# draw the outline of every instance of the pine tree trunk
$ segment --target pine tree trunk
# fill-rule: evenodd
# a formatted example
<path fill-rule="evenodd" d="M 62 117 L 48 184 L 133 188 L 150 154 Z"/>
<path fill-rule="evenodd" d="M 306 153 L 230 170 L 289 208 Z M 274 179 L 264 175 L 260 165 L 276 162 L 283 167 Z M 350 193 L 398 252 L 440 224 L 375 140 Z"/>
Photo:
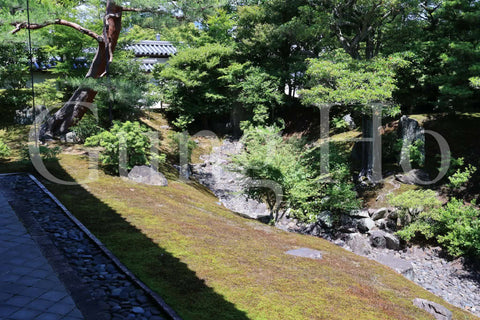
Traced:
<path fill-rule="evenodd" d="M 80 120 L 89 109 L 88 107 L 94 100 L 97 93 L 95 90 L 86 88 L 78 88 L 67 102 L 52 116 L 41 126 L 39 138 L 43 141 L 47 139 L 57 138 L 67 133 L 69 128 Z M 116 47 L 121 28 L 122 8 L 112 1 L 108 0 L 106 7 L 106 14 L 104 19 L 103 36 L 104 42 L 99 43 L 96 54 L 91 64 L 88 72 L 85 78 L 97 78 L 104 77 L 108 72 L 108 66 L 112 59 L 113 53 Z"/>

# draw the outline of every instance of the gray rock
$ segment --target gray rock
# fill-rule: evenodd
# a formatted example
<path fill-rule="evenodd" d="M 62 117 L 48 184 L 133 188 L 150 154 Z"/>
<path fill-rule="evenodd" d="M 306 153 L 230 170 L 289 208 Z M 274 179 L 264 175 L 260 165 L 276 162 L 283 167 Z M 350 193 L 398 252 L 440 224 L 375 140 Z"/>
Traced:
<path fill-rule="evenodd" d="M 393 254 L 389 253 L 385 253 L 387 254 L 377 255 L 376 260 L 382 264 L 387 266 L 394 270 L 403 275 L 408 279 L 413 281 L 414 277 L 414 272 L 413 267 L 411 263 L 396 257 Z"/>
<path fill-rule="evenodd" d="M 136 166 L 129 172 L 128 177 L 129 179 L 138 183 L 157 186 L 168 186 L 168 181 L 162 173 L 156 171 L 152 168 L 148 166 L 142 165 L 144 166 Z"/>
<path fill-rule="evenodd" d="M 386 208 L 381 208 L 377 210 L 371 215 L 372 220 L 376 220 L 383 219 L 388 213 L 388 209 Z"/>
<path fill-rule="evenodd" d="M 409 146 L 418 140 L 422 141 L 424 143 L 419 147 L 420 151 L 424 157 L 425 151 L 424 145 L 425 141 L 424 131 L 417 121 L 406 116 L 402 116 L 399 121 L 398 132 L 399 138 L 403 140 L 402 151 L 400 158 L 400 164 L 408 163 L 408 156 L 407 152 Z"/>
<path fill-rule="evenodd" d="M 112 290 L 112 296 L 117 297 L 119 297 L 122 291 L 122 288 L 116 288 Z"/>
<path fill-rule="evenodd" d="M 385 230 L 387 227 L 387 219 L 378 219 L 380 220 L 376 220 L 375 223 L 376 227 L 382 230 Z"/>
<path fill-rule="evenodd" d="M 402 183 L 412 185 L 417 185 L 430 180 L 428 173 L 420 169 L 413 169 L 403 174 L 399 174 L 395 175 L 396 180 L 397 180 Z"/>
<path fill-rule="evenodd" d="M 393 250 L 399 250 L 400 248 L 400 242 L 399 238 L 392 234 L 388 233 L 386 233 L 385 236 L 386 244 L 386 248 Z"/>
<path fill-rule="evenodd" d="M 322 254 L 320 251 L 308 248 L 300 248 L 298 249 L 290 250 L 285 252 L 286 254 L 295 256 L 302 257 L 319 260 L 322 259 Z"/>
<path fill-rule="evenodd" d="M 79 143 L 80 141 L 80 140 L 77 136 L 75 132 L 68 132 L 65 136 L 65 141 L 68 143 Z"/>
<path fill-rule="evenodd" d="M 352 117 L 351 114 L 348 114 L 344 116 L 343 119 L 348 125 L 350 130 L 352 130 L 356 128 L 356 126 L 355 122 L 354 122 Z"/>
<path fill-rule="evenodd" d="M 333 218 L 333 214 L 329 211 L 322 211 L 317 217 L 318 223 L 319 221 L 321 225 L 327 228 L 332 228 L 333 226 L 334 219 Z"/>
<path fill-rule="evenodd" d="M 349 212 L 349 214 L 351 217 L 360 218 L 370 218 L 370 216 L 368 212 L 368 210 L 353 210 Z"/>
<path fill-rule="evenodd" d="M 386 232 L 379 230 L 375 230 L 370 233 L 370 241 L 373 247 L 382 248 L 386 248 Z"/>
<path fill-rule="evenodd" d="M 355 233 L 348 235 L 348 236 L 345 242 L 352 250 L 355 253 L 361 255 L 367 255 L 371 253 L 371 247 L 366 237 L 363 235 L 359 233 Z"/>
<path fill-rule="evenodd" d="M 426 311 L 431 314 L 438 320 L 451 320 L 453 315 L 451 311 L 445 307 L 437 303 L 428 300 L 417 298 L 413 300 L 413 304 L 418 307 Z"/>
<path fill-rule="evenodd" d="M 339 228 L 339 231 L 345 233 L 352 233 L 356 232 L 357 222 L 357 221 L 348 215 L 341 215 L 340 219 L 341 225 Z"/>
<path fill-rule="evenodd" d="M 392 210 L 387 216 L 387 218 L 392 220 L 396 221 L 398 217 L 398 213 L 397 210 Z"/>
<path fill-rule="evenodd" d="M 133 312 L 137 314 L 141 314 L 145 313 L 144 309 L 141 307 L 134 307 L 132 308 L 132 312 Z"/>
<path fill-rule="evenodd" d="M 361 232 L 366 233 L 368 232 L 375 227 L 375 222 L 370 218 L 363 218 L 358 220 L 357 229 Z"/>

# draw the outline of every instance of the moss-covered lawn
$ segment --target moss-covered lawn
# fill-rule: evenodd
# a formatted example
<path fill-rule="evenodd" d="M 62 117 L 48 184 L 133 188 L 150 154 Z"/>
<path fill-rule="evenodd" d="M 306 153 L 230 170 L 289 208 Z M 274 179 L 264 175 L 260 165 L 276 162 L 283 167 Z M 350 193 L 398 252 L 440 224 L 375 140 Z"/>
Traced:
<path fill-rule="evenodd" d="M 452 306 L 384 266 L 346 251 L 319 238 L 284 232 L 251 220 L 241 218 L 217 204 L 217 199 L 201 186 L 193 183 L 186 184 L 170 178 L 168 187 L 155 187 L 136 184 L 98 172 L 99 179 L 92 183 L 75 186 L 64 186 L 43 181 L 47 187 L 126 265 L 142 280 L 161 295 L 184 319 L 200 320 L 236 319 L 434 319 L 430 315 L 412 305 L 412 300 L 417 297 L 428 299 L 443 304 L 455 313 L 455 319 L 475 319 L 472 315 Z M 62 154 L 60 160 L 48 163 L 49 168 L 56 176 L 66 180 L 79 181 L 89 174 L 87 157 L 76 154 Z M 302 247 L 307 247 L 323 251 L 323 259 L 319 261 L 285 255 L 285 251 Z M 0 163 L 0 171 L 34 171 L 29 165 L 12 162 Z"/>

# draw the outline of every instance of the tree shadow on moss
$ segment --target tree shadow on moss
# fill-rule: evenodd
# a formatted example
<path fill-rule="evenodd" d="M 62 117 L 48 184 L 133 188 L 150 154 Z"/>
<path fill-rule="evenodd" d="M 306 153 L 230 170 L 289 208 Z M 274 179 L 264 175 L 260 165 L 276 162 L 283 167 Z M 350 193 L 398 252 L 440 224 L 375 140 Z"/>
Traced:
<path fill-rule="evenodd" d="M 55 184 L 45 180 L 38 174 L 31 164 L 23 162 L 0 163 L 0 173 L 21 172 L 27 172 L 34 175 L 111 251 L 141 280 L 162 297 L 182 318 L 195 320 L 228 319 L 236 320 L 249 319 L 245 312 L 239 310 L 221 295 L 217 293 L 195 274 L 188 266 L 145 235 L 138 229 L 127 221 L 117 212 L 80 185 L 74 185 L 70 186 Z M 65 181 L 76 182 L 62 167 L 57 160 L 46 162 L 46 166 L 54 176 Z"/>

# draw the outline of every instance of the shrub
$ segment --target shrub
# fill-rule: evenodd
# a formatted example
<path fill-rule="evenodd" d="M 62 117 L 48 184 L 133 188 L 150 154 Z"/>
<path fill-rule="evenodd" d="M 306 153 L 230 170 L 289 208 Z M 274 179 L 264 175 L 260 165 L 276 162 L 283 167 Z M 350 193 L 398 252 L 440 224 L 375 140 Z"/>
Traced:
<path fill-rule="evenodd" d="M 86 139 L 85 146 L 100 146 L 104 149 L 100 151 L 100 159 L 102 164 L 108 172 L 119 173 L 119 159 L 120 151 L 126 151 L 127 158 L 126 169 L 130 170 L 135 166 L 149 164 L 154 159 L 159 162 L 165 161 L 165 155 L 157 155 L 150 151 L 152 144 L 147 134 L 148 131 L 146 127 L 141 125 L 137 122 L 127 121 L 123 123 L 119 122 L 115 122 L 112 128 L 108 131 L 104 131 L 97 134 Z"/>
<path fill-rule="evenodd" d="M 399 209 L 399 215 L 403 223 L 409 223 L 417 217 L 419 213 L 431 210 L 433 208 L 438 207 L 442 204 L 438 199 L 435 191 L 431 190 L 410 190 L 389 198 L 389 203 Z"/>
<path fill-rule="evenodd" d="M 402 154 L 408 154 L 410 161 L 412 167 L 417 168 L 423 166 L 425 162 L 424 147 L 424 141 L 419 139 L 416 140 L 409 144 L 405 146 L 403 145 L 404 141 L 402 139 L 398 139 L 396 144 L 394 148 L 396 153 L 400 158 Z M 405 150 L 401 149 L 405 148 Z"/>
<path fill-rule="evenodd" d="M 343 132 L 348 131 L 349 127 L 349 126 L 348 122 L 342 117 L 341 116 L 337 117 L 334 117 L 332 120 L 333 128 L 334 132 L 339 133 Z"/>
<path fill-rule="evenodd" d="M 53 147 L 43 146 L 39 146 L 39 152 L 42 159 L 42 160 L 47 161 L 57 160 L 58 156 L 61 152 L 62 151 L 61 147 L 57 146 Z M 30 151 L 28 146 L 24 146 L 20 151 L 20 155 L 22 159 L 22 161 L 29 161 L 31 157 Z"/>
<path fill-rule="evenodd" d="M 428 212 L 423 212 L 419 215 L 417 220 L 402 230 L 398 232 L 399 236 L 408 241 L 417 234 L 421 234 L 427 239 L 434 238 L 445 248 L 450 255 L 457 257 L 463 255 L 480 256 L 480 210 L 471 205 L 465 205 L 463 201 L 452 198 L 444 207 L 435 209 Z"/>
<path fill-rule="evenodd" d="M 448 186 L 452 189 L 458 189 L 461 187 L 466 185 L 476 171 L 478 169 L 470 164 L 462 169 L 459 168 L 454 172 L 449 175 L 448 179 L 449 181 Z M 457 167 L 463 166 L 464 162 L 463 158 L 453 159 L 452 157 L 452 163 Z"/>
<path fill-rule="evenodd" d="M 1 139 L 0 142 L 0 159 L 6 158 L 10 156 L 11 152 L 11 151 L 7 144 L 5 144 Z"/>
<path fill-rule="evenodd" d="M 187 153 L 188 162 L 191 162 L 191 156 L 193 151 L 197 146 L 197 145 L 193 140 L 189 139 L 185 142 L 182 140 L 184 139 L 181 132 L 170 132 L 169 135 L 169 145 L 170 149 L 172 152 L 172 154 L 178 157 L 180 152 L 180 143 L 186 143 L 187 145 L 188 155 Z"/>
<path fill-rule="evenodd" d="M 101 132 L 102 128 L 99 126 L 97 121 L 93 116 L 89 115 L 85 115 L 75 126 L 71 127 L 71 129 L 75 134 L 78 139 L 82 142 L 85 142 L 87 138 L 88 138 Z"/>
<path fill-rule="evenodd" d="M 272 190 L 267 188 L 259 188 L 255 186 L 255 181 L 266 180 L 282 188 L 284 205 L 291 209 L 291 214 L 303 221 L 314 221 L 320 211 L 327 210 L 336 212 L 358 208 L 359 204 L 351 182 L 347 159 L 332 143 L 330 150 L 330 174 L 326 176 L 321 174 L 319 166 L 320 160 L 320 147 L 307 147 L 300 139 L 292 138 L 284 140 L 280 134 L 280 128 L 275 126 L 267 127 L 247 127 L 241 140 L 245 146 L 244 151 L 233 159 L 236 169 L 243 172 L 248 177 L 252 179 L 252 183 L 246 187 L 248 192 L 254 198 L 265 200 L 271 209 L 275 209 L 275 198 Z M 276 212 L 272 211 L 272 218 Z"/>

